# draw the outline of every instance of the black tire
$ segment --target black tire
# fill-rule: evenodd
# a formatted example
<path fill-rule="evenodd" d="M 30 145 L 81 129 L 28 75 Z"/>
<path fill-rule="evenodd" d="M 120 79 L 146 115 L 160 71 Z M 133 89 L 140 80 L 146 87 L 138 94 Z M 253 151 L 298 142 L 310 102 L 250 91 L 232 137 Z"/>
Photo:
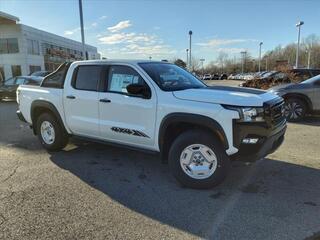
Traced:
<path fill-rule="evenodd" d="M 169 158 L 168 160 L 170 168 L 172 172 L 175 177 L 183 186 L 191 188 L 202 189 L 207 189 L 216 186 L 222 182 L 225 178 L 227 174 L 230 167 L 230 162 L 228 157 L 225 152 L 223 145 L 211 134 L 201 130 L 191 130 L 183 133 L 177 137 L 173 143 L 169 152 Z M 203 179 L 198 179 L 191 177 L 186 173 L 185 173 L 180 164 L 180 157 L 184 149 L 189 146 L 195 144 L 200 144 L 204 145 L 208 147 L 213 151 L 216 156 L 217 160 L 217 165 L 216 169 L 210 177 Z"/>
<path fill-rule="evenodd" d="M 307 107 L 306 103 L 302 100 L 298 98 L 287 98 L 285 101 L 285 116 L 288 122 L 298 122 L 302 120 L 305 116 L 307 111 Z"/>
<path fill-rule="evenodd" d="M 49 151 L 59 151 L 61 150 L 67 145 L 69 136 L 68 135 L 68 134 L 63 127 L 59 123 L 55 117 L 49 113 L 44 113 L 39 116 L 37 120 L 36 129 L 37 135 L 40 141 L 40 142 L 45 149 Z M 41 126 L 44 121 L 46 121 L 50 123 L 53 127 L 55 135 L 54 140 L 53 142 L 49 144 L 45 142 L 41 133 Z"/>

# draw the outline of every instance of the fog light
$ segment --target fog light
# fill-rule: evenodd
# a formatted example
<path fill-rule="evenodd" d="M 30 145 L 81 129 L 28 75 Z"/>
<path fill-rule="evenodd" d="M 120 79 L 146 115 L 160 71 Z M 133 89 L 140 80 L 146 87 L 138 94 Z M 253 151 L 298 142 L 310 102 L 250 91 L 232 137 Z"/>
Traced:
<path fill-rule="evenodd" d="M 242 141 L 242 143 L 247 144 L 256 144 L 257 143 L 259 139 L 257 138 L 244 138 Z"/>

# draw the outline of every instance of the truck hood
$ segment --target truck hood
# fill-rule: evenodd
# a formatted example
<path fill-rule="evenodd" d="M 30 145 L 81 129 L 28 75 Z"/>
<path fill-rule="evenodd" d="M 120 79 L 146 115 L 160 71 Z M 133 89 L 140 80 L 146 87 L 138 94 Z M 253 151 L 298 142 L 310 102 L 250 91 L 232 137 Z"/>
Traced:
<path fill-rule="evenodd" d="M 250 88 L 230 87 L 226 86 L 213 86 L 211 87 L 202 88 L 194 89 L 189 89 L 177 91 L 174 91 L 173 94 L 176 98 L 183 100 L 211 103 L 238 106 L 246 106 L 250 107 L 257 106 L 263 106 L 264 102 L 277 98 L 277 96 L 269 92 L 264 91 Z"/>

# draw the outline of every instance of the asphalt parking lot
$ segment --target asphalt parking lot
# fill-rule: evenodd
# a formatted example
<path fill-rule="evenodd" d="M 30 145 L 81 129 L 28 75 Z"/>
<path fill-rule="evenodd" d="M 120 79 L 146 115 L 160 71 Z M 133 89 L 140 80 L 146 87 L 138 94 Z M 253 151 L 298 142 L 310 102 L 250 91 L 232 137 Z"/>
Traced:
<path fill-rule="evenodd" d="M 168 170 L 168 166 L 161 163 L 157 156 L 99 144 L 85 142 L 73 139 L 65 150 L 57 153 L 49 153 L 42 149 L 37 139 L 27 125 L 20 122 L 15 115 L 17 105 L 12 102 L 0 102 L 0 239 L 195 239 L 199 238 L 212 239 L 319 239 L 320 232 L 320 118 L 308 117 L 305 122 L 297 124 L 289 124 L 285 141 L 279 150 L 267 157 L 252 164 L 241 162 L 234 162 L 228 178 L 224 183 L 211 190 L 193 190 L 180 187 Z"/>

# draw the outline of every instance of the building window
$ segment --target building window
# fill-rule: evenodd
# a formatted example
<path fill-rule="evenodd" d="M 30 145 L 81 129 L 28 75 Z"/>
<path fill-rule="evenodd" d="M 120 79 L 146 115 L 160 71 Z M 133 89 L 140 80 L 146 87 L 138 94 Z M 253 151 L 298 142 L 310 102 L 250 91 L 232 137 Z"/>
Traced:
<path fill-rule="evenodd" d="M 31 74 L 38 71 L 41 71 L 41 66 L 34 66 L 30 65 L 29 67 L 30 73 Z"/>
<path fill-rule="evenodd" d="M 12 76 L 14 77 L 19 76 L 21 76 L 21 66 L 19 65 L 12 65 L 11 68 L 12 72 Z"/>
<path fill-rule="evenodd" d="M 0 54 L 17 53 L 19 52 L 18 43 L 18 39 L 16 38 L 5 38 L 1 39 L 0 40 Z"/>
<path fill-rule="evenodd" d="M 40 43 L 36 40 L 27 39 L 27 44 L 28 54 L 37 55 L 41 54 L 40 53 L 39 44 Z"/>

